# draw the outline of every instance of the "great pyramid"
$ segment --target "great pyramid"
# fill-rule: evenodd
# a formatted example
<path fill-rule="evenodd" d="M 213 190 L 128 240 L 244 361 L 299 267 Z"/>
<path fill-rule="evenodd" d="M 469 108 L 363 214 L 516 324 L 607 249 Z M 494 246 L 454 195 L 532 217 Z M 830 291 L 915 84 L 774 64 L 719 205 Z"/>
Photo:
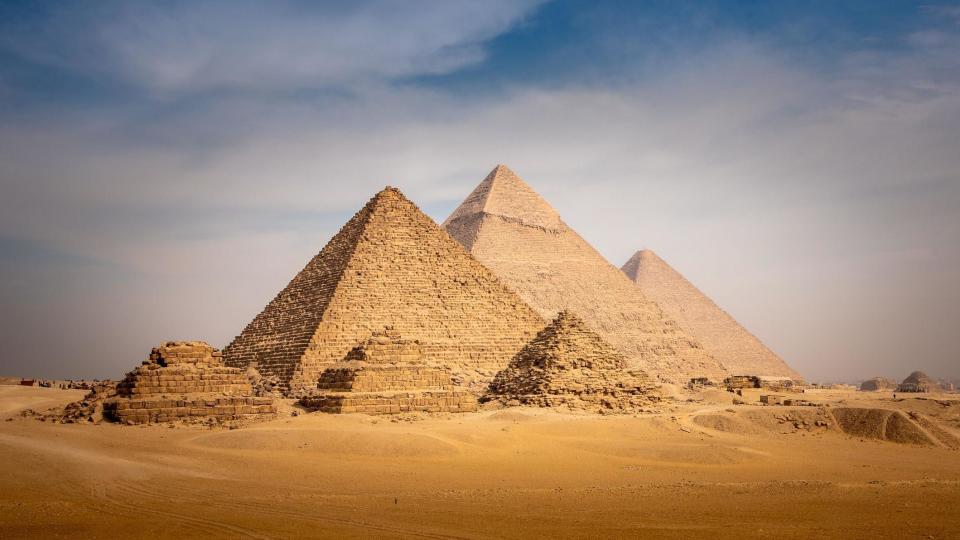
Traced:
<path fill-rule="evenodd" d="M 457 384 L 485 385 L 544 324 L 543 319 L 397 190 L 389 186 L 371 199 L 222 352 L 229 366 L 245 367 L 254 363 L 261 374 L 278 378 L 292 395 L 305 395 L 317 390 L 318 378 L 326 367 L 342 360 L 355 347 L 383 328 L 391 327 L 407 339 L 419 341 L 426 356 L 444 367 L 453 368 Z"/>
<path fill-rule="evenodd" d="M 660 401 L 660 394 L 655 383 L 642 371 L 627 369 L 625 357 L 595 333 L 588 329 L 583 321 L 568 311 L 563 311 L 513 358 L 507 368 L 498 373 L 490 387 L 489 397 L 506 402 L 515 401 L 523 404 L 550 407 L 562 406 L 596 412 L 631 412 Z"/>
<path fill-rule="evenodd" d="M 801 376 L 787 365 L 784 361 L 680 274 L 650 250 L 640 250 L 623 265 L 622 270 L 640 289 L 646 297 L 654 301 L 707 349 L 732 375 L 780 376 L 802 381 Z"/>
<path fill-rule="evenodd" d="M 557 212 L 522 180 L 505 166 L 499 164 L 447 219 L 443 226 L 450 234 L 545 318 L 551 319 L 562 310 L 569 310 L 583 319 L 602 337 L 626 356 L 629 364 L 672 382 L 685 383 L 692 377 L 706 377 L 719 381 L 727 375 L 726 370 L 639 290 L 620 270 L 610 264 L 592 247 L 561 220 Z"/>

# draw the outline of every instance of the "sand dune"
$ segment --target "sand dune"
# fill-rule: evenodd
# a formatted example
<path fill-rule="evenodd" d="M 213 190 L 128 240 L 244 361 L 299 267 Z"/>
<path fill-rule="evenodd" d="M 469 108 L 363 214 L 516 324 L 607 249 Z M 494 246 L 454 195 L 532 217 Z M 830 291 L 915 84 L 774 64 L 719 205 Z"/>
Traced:
<path fill-rule="evenodd" d="M 407 538 L 565 537 L 608 536 L 753 538 L 757 537 L 960 537 L 960 454 L 944 445 L 902 444 L 846 433 L 836 425 L 816 426 L 826 415 L 819 407 L 764 407 L 705 402 L 680 404 L 657 415 L 614 417 L 563 414 L 543 409 L 517 408 L 403 421 L 360 415 L 306 414 L 233 430 L 184 427 L 55 424 L 17 416 L 16 409 L 71 401 L 77 392 L 11 387 L 0 392 L 0 479 L 0 537 L 90 537 L 181 538 L 185 537 L 280 538 L 293 536 Z M 836 394 L 820 398 L 834 402 L 829 414 L 852 405 L 889 411 L 917 412 L 951 434 L 960 402 Z"/>

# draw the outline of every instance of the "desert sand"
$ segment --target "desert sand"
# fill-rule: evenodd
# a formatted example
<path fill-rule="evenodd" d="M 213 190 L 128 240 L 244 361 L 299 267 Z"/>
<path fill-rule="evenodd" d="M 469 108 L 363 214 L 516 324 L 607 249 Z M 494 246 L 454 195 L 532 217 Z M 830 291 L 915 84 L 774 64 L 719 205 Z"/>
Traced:
<path fill-rule="evenodd" d="M 19 414 L 25 408 L 40 410 L 81 398 L 83 391 L 1 386 L 0 403 L 0 537 L 168 538 L 205 537 L 258 538 L 310 537 L 447 538 L 597 537 L 960 538 L 960 452 L 941 445 L 919 446 L 851 436 L 813 422 L 819 408 L 725 404 L 731 394 L 715 391 L 663 408 L 663 413 L 634 416 L 581 415 L 527 407 L 407 418 L 323 414 L 281 415 L 277 420 L 235 428 L 58 424 Z M 808 392 L 805 397 L 836 406 L 872 407 L 934 415 L 945 429 L 960 432 L 960 396 L 919 394 L 894 401 L 890 393 Z"/>

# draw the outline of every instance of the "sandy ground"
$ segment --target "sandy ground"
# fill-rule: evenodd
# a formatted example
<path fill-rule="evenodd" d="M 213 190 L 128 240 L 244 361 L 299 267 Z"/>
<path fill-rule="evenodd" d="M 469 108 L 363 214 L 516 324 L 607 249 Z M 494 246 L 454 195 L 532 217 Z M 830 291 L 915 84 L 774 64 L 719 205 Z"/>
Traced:
<path fill-rule="evenodd" d="M 6 386 L 0 394 L 0 537 L 165 538 L 203 537 L 260 538 L 308 537 L 447 538 L 595 537 L 696 538 L 960 538 L 960 451 L 865 440 L 814 426 L 797 429 L 775 417 L 813 408 L 735 406 L 705 402 L 687 403 L 658 416 L 632 417 L 579 416 L 532 409 L 513 409 L 401 422 L 359 415 L 303 415 L 234 430 L 222 429 L 53 424 L 17 415 L 22 408 L 38 409 L 75 400 L 84 392 Z M 818 400 L 890 408 L 938 409 L 934 400 L 891 400 L 889 394 L 819 393 Z"/>

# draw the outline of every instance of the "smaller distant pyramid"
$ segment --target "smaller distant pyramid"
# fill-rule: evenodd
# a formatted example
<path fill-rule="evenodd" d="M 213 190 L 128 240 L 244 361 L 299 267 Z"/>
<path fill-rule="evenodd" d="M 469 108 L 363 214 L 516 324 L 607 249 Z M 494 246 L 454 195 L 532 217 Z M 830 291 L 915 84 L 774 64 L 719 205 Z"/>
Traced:
<path fill-rule="evenodd" d="M 511 361 L 508 367 L 496 375 L 490 387 L 489 399 L 546 407 L 563 407 L 605 413 L 632 412 L 660 401 L 658 386 L 644 373 L 638 370 L 628 370 L 625 357 L 586 326 L 583 321 L 568 311 L 561 311 L 551 323 L 536 335 Z"/>
<path fill-rule="evenodd" d="M 476 396 L 464 389 L 454 387 L 449 371 L 427 363 L 421 342 L 413 340 L 405 340 L 392 327 L 373 333 L 367 340 L 350 351 L 342 362 L 329 366 L 320 375 L 317 394 L 302 398 L 300 402 L 305 408 L 331 413 L 393 414 L 418 411 L 433 412 L 468 412 L 477 410 Z"/>
<path fill-rule="evenodd" d="M 777 355 L 696 287 L 651 250 L 640 250 L 620 268 L 640 289 L 645 296 L 658 304 L 663 311 L 678 322 L 682 328 L 703 345 L 733 375 L 776 376 L 802 381 L 801 375 L 792 369 Z"/>
<path fill-rule="evenodd" d="M 897 392 L 912 393 L 935 392 L 940 390 L 940 383 L 921 371 L 915 371 L 908 376 L 897 388 Z"/>
<path fill-rule="evenodd" d="M 860 391 L 894 391 L 897 387 L 897 382 L 892 379 L 881 377 L 874 377 L 861 383 L 860 387 Z"/>

